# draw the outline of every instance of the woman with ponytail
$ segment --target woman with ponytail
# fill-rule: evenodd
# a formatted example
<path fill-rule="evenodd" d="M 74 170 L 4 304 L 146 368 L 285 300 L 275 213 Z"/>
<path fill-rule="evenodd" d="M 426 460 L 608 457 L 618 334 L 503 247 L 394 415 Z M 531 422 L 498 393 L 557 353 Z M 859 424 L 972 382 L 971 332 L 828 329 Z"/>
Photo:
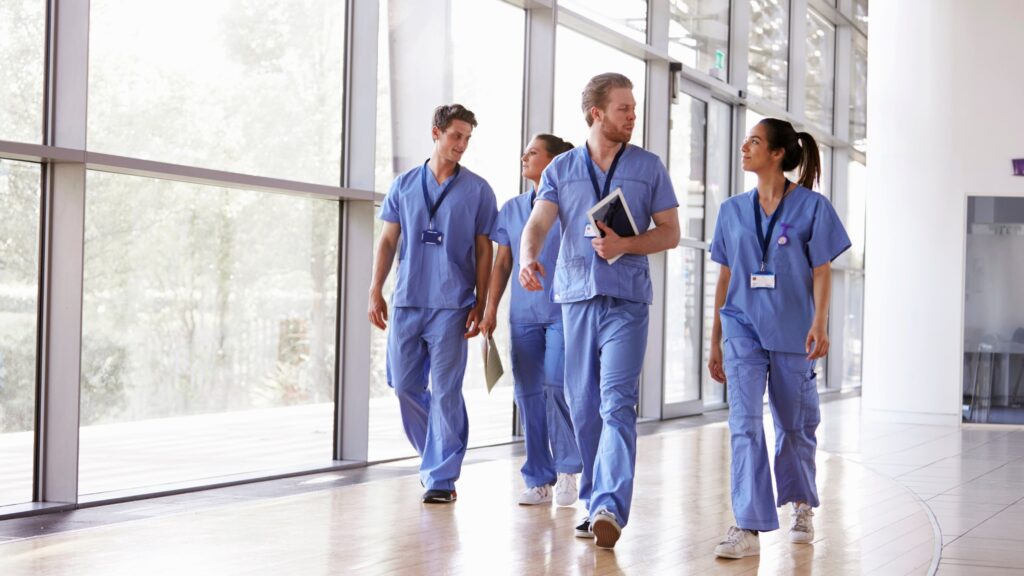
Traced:
<path fill-rule="evenodd" d="M 757 188 L 722 203 L 711 247 L 711 259 L 722 265 L 715 296 L 715 313 L 708 367 L 712 378 L 727 385 L 732 454 L 731 471 L 732 507 L 736 522 L 715 550 L 718 557 L 739 558 L 760 554 L 758 532 L 779 529 L 777 506 L 792 504 L 790 540 L 795 543 L 813 542 L 813 508 L 819 505 L 815 479 L 816 429 L 819 423 L 819 401 L 814 369 L 816 360 L 828 354 L 828 317 L 832 261 L 852 245 L 829 199 L 811 190 L 821 173 L 818 147 L 812 135 L 795 131 L 791 123 L 770 117 L 753 126 L 741 148 L 743 170 L 758 174 Z M 776 434 L 774 467 L 778 496 L 774 496 L 763 424 L 763 396 L 767 385 Z M 784 173 L 800 169 L 798 182 L 789 182 Z"/>
<path fill-rule="evenodd" d="M 510 303 L 511 358 L 515 397 L 525 432 L 526 459 L 521 469 L 525 490 L 517 497 L 520 505 L 548 504 L 553 500 L 560 506 L 570 506 L 579 498 L 576 477 L 582 470 L 582 461 L 576 443 L 564 389 L 564 338 L 560 305 L 553 302 L 550 282 L 543 291 L 531 292 L 513 281 Z M 489 238 L 499 245 L 490 278 L 486 309 L 479 329 L 489 337 L 497 324 L 497 309 L 512 271 L 520 268 L 520 239 L 534 205 L 542 172 L 556 156 L 573 149 L 572 144 L 552 134 L 537 134 L 529 143 L 521 158 L 522 176 L 532 185 L 530 191 L 506 202 L 500 211 Z M 546 270 L 554 270 L 560 249 L 560 226 L 554 225 L 539 258 Z"/>

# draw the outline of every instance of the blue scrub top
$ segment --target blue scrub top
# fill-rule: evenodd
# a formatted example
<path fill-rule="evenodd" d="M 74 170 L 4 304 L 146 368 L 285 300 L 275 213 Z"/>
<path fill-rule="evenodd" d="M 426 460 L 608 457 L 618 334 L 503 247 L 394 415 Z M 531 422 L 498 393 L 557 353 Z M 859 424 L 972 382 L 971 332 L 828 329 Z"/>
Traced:
<path fill-rule="evenodd" d="M 429 168 L 421 165 L 400 175 L 393 183 L 384 201 L 379 219 L 401 225 L 401 235 L 397 283 L 391 306 L 445 309 L 459 309 L 475 306 L 476 271 L 475 242 L 477 234 L 486 236 L 491 232 L 496 215 L 496 198 L 490 185 L 481 177 L 462 167 L 447 196 L 439 207 L 434 219 L 434 228 L 443 235 L 443 243 L 439 245 L 424 244 L 421 239 L 422 232 L 429 228 L 429 210 L 424 200 L 421 185 L 421 170 L 427 169 L 427 190 L 432 202 L 436 201 L 452 177 L 439 184 Z"/>
<path fill-rule="evenodd" d="M 813 269 L 835 259 L 851 246 L 851 242 L 835 210 L 825 196 L 799 185 L 784 198 L 783 207 L 769 243 L 766 270 L 776 275 L 775 289 L 751 289 L 750 275 L 761 268 L 761 252 L 752 204 L 757 201 L 756 189 L 728 199 L 721 206 L 711 246 L 711 259 L 730 268 L 731 276 L 725 303 L 720 311 L 723 338 L 747 336 L 759 339 L 765 350 L 804 354 L 806 338 L 814 318 Z M 758 204 L 762 219 L 762 234 L 767 231 L 769 218 Z M 784 233 L 788 240 L 783 246 L 777 242 Z"/>
<path fill-rule="evenodd" d="M 562 242 L 555 275 L 553 300 L 558 303 L 582 302 L 601 295 L 650 304 L 653 298 L 648 259 L 645 255 L 625 254 L 612 265 L 597 255 L 591 244 L 592 238 L 583 236 L 588 223 L 587 212 L 597 201 L 587 165 L 592 162 L 585 144 L 555 158 L 543 172 L 538 198 L 558 205 L 562 231 Z M 609 188 L 611 192 L 620 187 L 640 234 L 649 230 L 652 214 L 679 206 L 670 178 L 662 162 L 656 155 L 636 146 L 628 145 L 621 157 Z M 594 164 L 599 186 L 603 187 L 607 175 Z"/>
<path fill-rule="evenodd" d="M 544 291 L 528 291 L 521 286 L 517 280 L 513 279 L 511 292 L 510 311 L 510 324 L 546 324 L 561 321 L 561 307 L 552 300 L 552 282 L 544 282 Z M 524 193 L 506 202 L 500 210 L 490 237 L 496 243 L 510 248 L 513 256 L 513 276 L 517 276 L 520 265 L 520 248 L 521 236 L 532 210 L 532 193 Z M 561 230 L 560 225 L 557 221 L 546 238 L 539 260 L 550 279 L 555 272 L 559 250 Z"/>

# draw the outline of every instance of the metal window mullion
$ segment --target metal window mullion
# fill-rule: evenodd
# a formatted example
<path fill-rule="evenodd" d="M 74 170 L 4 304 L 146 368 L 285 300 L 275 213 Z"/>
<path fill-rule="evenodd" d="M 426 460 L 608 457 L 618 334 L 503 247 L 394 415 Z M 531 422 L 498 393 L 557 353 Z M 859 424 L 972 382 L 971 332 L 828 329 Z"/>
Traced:
<path fill-rule="evenodd" d="M 661 286 L 662 290 L 655 291 L 653 302 L 649 310 L 648 343 L 645 354 L 640 385 L 640 416 L 646 418 L 663 418 L 664 379 L 665 305 L 668 284 L 667 271 L 667 254 L 663 252 L 649 257 L 651 278 L 654 286 Z M 662 158 L 666 165 L 669 154 L 671 90 L 669 63 L 665 60 L 646 58 L 645 148 Z M 667 53 L 669 8 L 667 0 L 651 0 L 648 4 L 648 48 L 660 53 Z"/>
<path fill-rule="evenodd" d="M 841 25 L 836 28 L 834 108 L 834 122 L 833 131 L 837 139 L 846 143 L 850 143 L 849 120 L 849 104 L 851 100 L 851 93 L 852 87 L 851 78 L 853 47 L 852 27 Z"/>
<path fill-rule="evenodd" d="M 86 165 L 80 161 L 45 164 L 41 240 L 40 292 L 38 332 L 36 454 L 33 494 L 36 501 L 74 503 L 78 500 L 79 410 L 81 370 L 82 314 Z M 44 145 L 85 151 L 87 131 L 89 0 L 50 0 L 48 7 Z"/>
<path fill-rule="evenodd" d="M 533 135 L 537 133 L 550 133 L 553 128 L 556 34 L 556 20 L 555 9 L 548 7 L 537 7 L 526 10 L 523 97 L 523 147 Z"/>
<path fill-rule="evenodd" d="M 801 126 L 807 123 L 806 109 L 807 45 L 806 47 L 808 9 L 806 0 L 790 0 L 789 39 L 788 88 L 788 110 Z"/>
<path fill-rule="evenodd" d="M 369 406 L 371 371 L 371 328 L 366 317 L 370 279 L 373 265 L 374 203 L 372 199 L 344 200 L 339 209 L 338 303 L 335 364 L 336 391 L 333 459 L 364 462 L 368 460 L 369 428 Z M 375 189 L 377 85 L 379 4 L 377 0 L 349 0 L 347 4 L 344 107 L 343 185 L 368 190 Z"/>

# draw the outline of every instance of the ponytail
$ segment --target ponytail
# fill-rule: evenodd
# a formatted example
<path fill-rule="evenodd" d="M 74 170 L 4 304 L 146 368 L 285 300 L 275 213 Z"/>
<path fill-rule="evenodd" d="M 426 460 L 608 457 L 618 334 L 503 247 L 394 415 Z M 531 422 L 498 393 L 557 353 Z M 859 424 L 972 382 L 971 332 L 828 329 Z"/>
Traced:
<path fill-rule="evenodd" d="M 787 172 L 800 167 L 800 174 L 797 183 L 811 190 L 820 179 L 821 171 L 821 164 L 818 146 L 813 136 L 806 132 L 796 132 L 791 123 L 784 120 L 773 118 L 767 118 L 758 123 L 765 127 L 769 150 L 784 149 L 784 154 L 781 165 L 782 172 Z"/>
<path fill-rule="evenodd" d="M 555 135 L 540 133 L 533 137 L 543 143 L 545 149 L 552 158 L 573 149 L 574 147 L 571 143 Z"/>

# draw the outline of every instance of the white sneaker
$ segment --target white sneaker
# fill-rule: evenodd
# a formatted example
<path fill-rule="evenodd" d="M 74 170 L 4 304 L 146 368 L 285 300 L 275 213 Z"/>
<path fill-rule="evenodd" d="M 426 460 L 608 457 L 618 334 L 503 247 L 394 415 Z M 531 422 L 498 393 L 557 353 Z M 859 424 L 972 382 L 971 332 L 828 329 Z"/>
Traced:
<path fill-rule="evenodd" d="M 556 483 L 554 488 L 555 496 L 555 501 L 558 506 L 571 506 L 577 501 L 578 495 L 578 491 L 575 474 L 561 473 L 558 474 Z"/>
<path fill-rule="evenodd" d="M 793 502 L 792 522 L 790 530 L 790 541 L 794 543 L 811 543 L 814 538 L 814 531 L 812 519 L 814 515 L 813 509 L 807 503 L 798 504 Z"/>
<path fill-rule="evenodd" d="M 717 545 L 714 552 L 717 557 L 736 559 L 752 556 L 758 556 L 760 552 L 760 547 L 758 535 L 746 530 L 733 526 L 729 530 L 724 540 Z"/>
<path fill-rule="evenodd" d="M 547 485 L 528 488 L 521 493 L 518 500 L 518 505 L 536 505 L 551 502 L 552 498 L 551 491 Z"/>
<path fill-rule="evenodd" d="M 596 540 L 595 544 L 599 547 L 604 548 L 613 548 L 621 535 L 621 528 L 617 521 L 616 517 L 609 511 L 602 509 L 595 513 L 590 528 Z"/>

